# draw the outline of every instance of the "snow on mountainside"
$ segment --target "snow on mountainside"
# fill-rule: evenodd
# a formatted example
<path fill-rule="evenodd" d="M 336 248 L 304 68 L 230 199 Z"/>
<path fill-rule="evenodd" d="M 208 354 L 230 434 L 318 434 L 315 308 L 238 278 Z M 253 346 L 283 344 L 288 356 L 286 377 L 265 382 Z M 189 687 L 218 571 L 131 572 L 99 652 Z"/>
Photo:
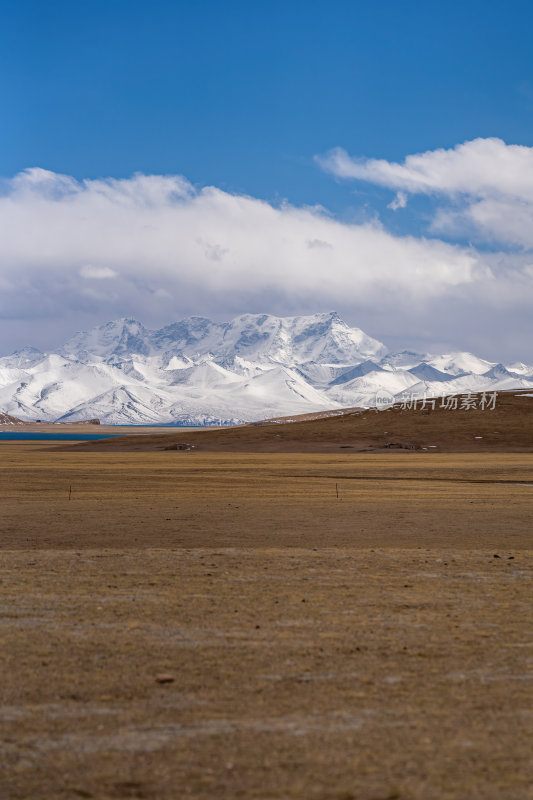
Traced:
<path fill-rule="evenodd" d="M 495 362 L 491 362 L 481 359 L 470 353 L 453 353 L 448 355 L 431 356 L 426 360 L 429 365 L 442 372 L 454 375 L 471 374 L 483 374 L 495 366 Z"/>
<path fill-rule="evenodd" d="M 465 353 L 441 355 L 419 354 L 407 351 L 388 355 L 385 346 L 359 329 L 349 327 L 335 312 L 295 317 L 245 314 L 223 324 L 201 317 L 191 317 L 156 330 L 147 329 L 139 321 L 123 318 L 77 334 L 55 353 L 44 354 L 30 346 L 0 359 L 0 410 L 26 420 L 72 421 L 96 417 L 107 423 L 186 424 L 209 424 L 248 421 L 351 406 L 374 405 L 377 391 L 387 391 L 398 398 L 410 394 L 433 396 L 476 391 L 533 387 L 533 367 L 520 362 L 506 366 Z"/>
<path fill-rule="evenodd" d="M 78 333 L 66 343 L 60 352 L 67 357 L 73 357 L 81 361 L 98 357 L 104 359 L 113 356 L 144 355 L 148 356 L 150 352 L 149 342 L 150 334 L 141 323 L 130 319 L 119 319 L 88 331 Z"/>
<path fill-rule="evenodd" d="M 281 318 L 268 315 L 242 315 L 227 323 L 217 323 L 201 317 L 192 317 L 165 327 L 157 331 L 149 331 L 136 320 L 124 319 L 111 322 L 87 332 L 76 334 L 61 350 L 62 354 L 82 360 L 88 357 L 122 358 L 126 355 L 150 356 L 158 354 L 169 358 L 176 356 L 197 360 L 203 356 L 211 356 L 217 360 L 240 358 L 253 363 L 274 362 L 292 365 L 310 362 L 337 363 L 384 355 L 387 349 L 379 342 L 369 337 L 360 330 L 348 327 L 336 313 Z"/>

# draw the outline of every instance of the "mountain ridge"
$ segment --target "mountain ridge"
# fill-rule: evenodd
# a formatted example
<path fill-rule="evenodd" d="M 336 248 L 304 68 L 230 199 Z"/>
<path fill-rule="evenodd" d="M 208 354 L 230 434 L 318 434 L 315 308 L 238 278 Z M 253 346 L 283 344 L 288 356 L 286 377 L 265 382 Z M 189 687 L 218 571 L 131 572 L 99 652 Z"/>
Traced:
<path fill-rule="evenodd" d="M 475 391 L 533 388 L 533 367 L 518 361 L 508 365 L 488 361 L 466 352 L 431 355 L 404 351 L 390 354 L 384 344 L 358 328 L 348 326 L 335 311 L 302 316 L 280 317 L 267 314 L 242 314 L 227 322 L 216 322 L 200 316 L 192 316 L 152 331 L 134 318 L 123 317 L 77 333 L 55 352 L 43 353 L 30 345 L 0 359 L 0 407 L 4 413 L 26 420 L 71 421 L 97 417 L 109 424 L 230 424 L 305 413 L 375 405 L 376 392 L 388 392 L 396 401 L 407 393 L 431 397 Z"/>

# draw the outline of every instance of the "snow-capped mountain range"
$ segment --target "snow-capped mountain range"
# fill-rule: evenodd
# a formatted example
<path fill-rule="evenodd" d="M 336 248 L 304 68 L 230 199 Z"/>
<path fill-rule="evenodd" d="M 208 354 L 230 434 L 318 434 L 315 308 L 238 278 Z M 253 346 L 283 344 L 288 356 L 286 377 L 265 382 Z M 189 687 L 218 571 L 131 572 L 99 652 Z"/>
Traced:
<path fill-rule="evenodd" d="M 153 331 L 133 319 L 120 319 L 76 335 L 54 353 L 43 353 L 31 346 L 0 358 L 0 411 L 25 420 L 72 421 L 98 417 L 105 424 L 204 424 L 232 423 L 346 407 L 375 405 L 376 392 L 389 392 L 395 397 L 454 394 L 533 387 L 533 367 L 519 362 L 507 366 L 487 361 L 465 352 L 435 355 L 410 352 L 388 353 L 385 346 L 359 329 L 350 327 L 335 312 L 284 318 L 267 315 L 242 315 L 225 324 L 194 316 Z"/>

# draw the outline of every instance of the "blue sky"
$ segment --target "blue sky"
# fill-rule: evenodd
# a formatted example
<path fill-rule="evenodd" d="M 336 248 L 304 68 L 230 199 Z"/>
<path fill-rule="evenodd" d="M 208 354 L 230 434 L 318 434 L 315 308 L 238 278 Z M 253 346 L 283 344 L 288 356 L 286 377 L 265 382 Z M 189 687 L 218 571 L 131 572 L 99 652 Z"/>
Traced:
<path fill-rule="evenodd" d="M 210 268 L 220 271 L 235 252 L 248 256 L 250 271 L 266 270 L 243 245 L 254 216 L 243 218 L 232 242 L 215 238 L 228 220 L 220 213 L 206 240 L 205 292 L 193 289 L 186 265 L 168 262 L 163 273 L 148 282 L 155 269 L 149 259 L 128 277 L 126 264 L 72 243 L 68 257 L 58 243 L 54 264 L 63 258 L 60 276 L 48 262 L 38 263 L 44 242 L 37 242 L 35 254 L 0 248 L 0 266 L 9 292 L 11 270 L 27 269 L 28 289 L 55 287 L 40 310 L 17 299 L 0 306 L 0 336 L 19 344 L 33 319 L 50 341 L 74 324 L 74 318 L 59 314 L 53 296 L 65 296 L 83 325 L 123 311 L 158 325 L 176 313 L 232 314 L 247 311 L 310 312 L 334 305 L 374 335 L 408 343 L 479 348 L 502 344 L 485 333 L 495 314 L 500 326 L 520 325 L 520 342 L 529 341 L 528 312 L 520 306 L 529 291 L 529 216 L 517 231 L 513 212 L 530 201 L 528 191 L 514 185 L 505 189 L 506 206 L 503 215 L 485 204 L 503 196 L 496 176 L 488 190 L 481 178 L 473 191 L 432 178 L 431 189 L 407 176 L 400 180 L 384 177 L 373 158 L 400 165 L 411 155 L 447 151 L 457 173 L 483 161 L 497 175 L 511 157 L 518 164 L 533 153 L 533 64 L 531 53 L 533 3 L 528 1 L 398 2 L 236 1 L 92 0 L 86 3 L 0 0 L 3 22 L 0 32 L 0 168 L 4 196 L 16 195 L 20 208 L 14 220 L 3 209 L 8 234 L 15 224 L 37 227 L 50 214 L 37 201 L 23 205 L 20 182 L 13 184 L 13 175 L 34 167 L 81 182 L 101 179 L 131 179 L 134 174 L 183 176 L 190 183 L 189 196 L 211 185 L 231 196 L 267 201 L 274 209 L 320 205 L 357 235 L 369 224 L 402 242 L 408 236 L 463 248 L 454 285 L 466 284 L 452 296 L 431 278 L 454 253 L 428 259 L 428 273 L 417 267 L 418 284 L 400 256 L 398 262 L 421 309 L 410 327 L 408 314 L 376 316 L 375 303 L 389 291 L 391 279 L 384 267 L 390 242 L 384 239 L 382 260 L 377 267 L 366 257 L 370 245 L 348 244 L 344 264 L 352 257 L 356 276 L 343 292 L 326 297 L 306 283 L 247 285 L 246 272 L 229 269 L 226 277 L 233 294 L 224 298 Z M 99 302 L 96 288 L 72 277 L 91 274 L 117 274 L 130 282 L 116 289 L 117 303 Z M 471 288 L 490 269 L 506 284 L 504 293 L 487 284 L 482 303 Z M 477 140 L 502 140 L 503 150 L 473 149 L 455 158 L 455 147 Z M 365 170 L 326 160 L 332 148 L 344 148 L 351 163 L 365 162 Z M 454 307 L 458 323 L 454 336 L 445 332 L 446 309 Z M 58 189 L 39 173 L 39 192 L 56 197 Z M 464 260 L 475 247 L 476 270 L 466 276 Z M 156 312 L 152 297 L 160 291 L 172 298 Z M 294 276 L 316 268 L 301 255 Z M 93 208 L 97 238 L 106 212 Z M 502 353 L 521 349 L 510 332 Z M 97 184 L 78 183 L 76 191 L 99 193 Z M 380 276 L 373 291 L 366 291 L 368 271 Z M 109 233 L 109 254 L 123 246 Z M 494 233 L 490 219 L 511 220 Z M 35 174 L 22 194 L 37 191 Z M 516 287 L 516 269 L 527 290 Z M 185 236 L 173 242 L 174 254 Z M 52 248 L 50 231 L 44 249 Z M 508 150 L 518 144 L 525 152 Z M 167 276 L 174 269 L 176 284 Z"/>
<path fill-rule="evenodd" d="M 397 2 L 271 0 L 267 2 L 110 0 L 85 2 L 2 2 L 2 123 L 0 135 L 0 173 L 5 176 L 34 165 L 80 178 L 125 177 L 136 171 L 185 174 L 189 180 L 273 200 L 283 197 L 295 203 L 321 203 L 340 212 L 353 199 L 353 187 L 337 186 L 314 167 L 313 156 L 340 144 L 355 155 L 399 160 L 409 153 L 445 147 L 476 137 L 499 136 L 509 143 L 533 145 L 533 60 L 531 56 L 532 2 Z"/>

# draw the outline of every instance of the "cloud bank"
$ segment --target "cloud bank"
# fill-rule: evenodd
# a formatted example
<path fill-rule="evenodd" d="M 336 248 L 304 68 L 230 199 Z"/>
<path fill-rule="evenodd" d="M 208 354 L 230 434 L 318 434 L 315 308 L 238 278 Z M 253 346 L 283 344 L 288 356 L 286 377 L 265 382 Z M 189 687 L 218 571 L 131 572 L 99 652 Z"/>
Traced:
<path fill-rule="evenodd" d="M 526 311 L 533 296 L 533 263 L 516 254 L 490 253 L 440 240 L 434 231 L 459 224 L 453 217 L 458 208 L 442 207 L 428 237 L 395 236 L 376 221 L 363 224 L 340 222 L 319 207 L 275 206 L 253 197 L 230 194 L 214 187 L 194 188 L 183 176 L 138 174 L 129 179 L 83 180 L 33 167 L 6 181 L 0 186 L 0 350 L 29 343 L 51 346 L 77 329 L 128 314 L 156 326 L 190 314 L 204 314 L 220 320 L 241 312 L 304 313 L 335 309 L 373 335 L 407 344 L 476 346 L 481 338 L 480 329 L 494 313 L 527 329 Z M 337 176 L 359 178 L 390 187 L 399 192 L 392 208 L 403 209 L 410 193 L 423 192 L 449 197 L 466 195 L 466 213 L 482 229 L 495 203 L 521 203 L 525 219 L 533 202 L 533 165 L 530 183 L 525 177 L 531 157 L 529 148 L 509 148 L 498 140 L 478 140 L 451 150 L 408 157 L 402 165 L 370 160 L 357 162 L 338 150 L 321 160 Z M 499 168 L 484 176 L 482 163 L 492 153 L 513 162 L 512 177 L 508 175 L 496 191 Z M 488 330 L 485 351 L 506 338 Z M 523 238 L 527 225 L 516 217 L 513 223 Z M 468 182 L 462 172 L 470 159 Z"/>
<path fill-rule="evenodd" d="M 340 178 L 361 180 L 396 190 L 398 194 L 389 206 L 394 209 L 405 207 L 409 194 L 424 194 L 448 201 L 448 205 L 437 208 L 432 227 L 432 232 L 475 233 L 480 239 L 525 249 L 533 248 L 533 148 L 519 145 L 508 145 L 499 138 L 479 138 L 448 149 L 440 149 L 407 156 L 402 164 L 379 159 L 352 158 L 340 147 L 317 159 L 324 169 Z"/>

